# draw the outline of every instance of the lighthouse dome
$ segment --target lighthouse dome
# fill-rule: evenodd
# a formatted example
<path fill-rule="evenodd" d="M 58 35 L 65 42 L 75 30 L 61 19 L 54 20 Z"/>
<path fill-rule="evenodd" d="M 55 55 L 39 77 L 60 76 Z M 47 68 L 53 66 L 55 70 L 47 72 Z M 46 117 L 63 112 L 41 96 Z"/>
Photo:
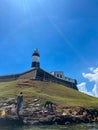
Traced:
<path fill-rule="evenodd" d="M 40 55 L 38 51 L 38 49 L 35 49 L 32 55 L 33 56 L 39 56 L 40 58 Z"/>

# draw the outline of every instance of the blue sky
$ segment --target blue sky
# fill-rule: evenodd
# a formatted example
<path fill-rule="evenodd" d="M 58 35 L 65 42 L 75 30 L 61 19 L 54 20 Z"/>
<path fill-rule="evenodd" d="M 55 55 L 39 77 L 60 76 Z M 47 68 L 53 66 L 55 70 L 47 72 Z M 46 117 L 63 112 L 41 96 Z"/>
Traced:
<path fill-rule="evenodd" d="M 87 74 L 93 74 L 97 73 L 98 61 L 98 49 L 97 51 L 98 45 L 98 0 L 2 0 L 0 3 L 0 75 L 10 74 L 23 72 L 31 68 L 32 57 L 31 59 L 34 48 L 38 48 L 41 56 L 40 63 L 41 61 L 41 67 L 50 72 L 51 71 L 59 70 L 64 71 L 65 75 L 73 78 L 77 79 L 79 86 L 80 91 L 84 92 L 89 93 L 94 96 L 98 96 L 93 93 L 94 86 L 97 86 L 97 80 L 90 80 Z M 98 89 L 96 89 L 96 90 L 98 94 Z"/>

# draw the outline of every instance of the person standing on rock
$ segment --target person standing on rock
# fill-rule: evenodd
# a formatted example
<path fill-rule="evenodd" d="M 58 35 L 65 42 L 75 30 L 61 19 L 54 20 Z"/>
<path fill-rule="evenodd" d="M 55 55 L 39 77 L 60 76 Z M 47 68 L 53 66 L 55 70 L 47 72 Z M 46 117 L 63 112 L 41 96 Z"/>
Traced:
<path fill-rule="evenodd" d="M 23 93 L 21 91 L 17 98 L 17 113 L 19 117 L 19 111 L 22 111 L 23 103 Z"/>

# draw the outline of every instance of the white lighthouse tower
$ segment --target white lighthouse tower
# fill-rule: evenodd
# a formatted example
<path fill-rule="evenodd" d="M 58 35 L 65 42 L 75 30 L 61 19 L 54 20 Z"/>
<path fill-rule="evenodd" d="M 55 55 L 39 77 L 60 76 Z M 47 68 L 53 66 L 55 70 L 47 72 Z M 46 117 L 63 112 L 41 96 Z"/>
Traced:
<path fill-rule="evenodd" d="M 39 69 L 40 65 L 40 55 L 38 51 L 38 49 L 35 49 L 32 55 L 32 67 L 38 67 Z"/>

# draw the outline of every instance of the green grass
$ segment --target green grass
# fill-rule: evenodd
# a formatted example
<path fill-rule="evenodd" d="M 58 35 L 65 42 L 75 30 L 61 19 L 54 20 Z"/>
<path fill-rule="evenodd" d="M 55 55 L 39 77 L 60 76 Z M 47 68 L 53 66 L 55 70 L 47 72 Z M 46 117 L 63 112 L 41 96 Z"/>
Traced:
<path fill-rule="evenodd" d="M 53 102 L 59 106 L 67 106 L 65 105 L 75 106 L 92 107 L 98 107 L 98 98 L 95 98 L 87 95 L 80 92 L 64 86 L 62 85 L 57 84 L 49 82 L 34 81 L 30 82 L 32 81 L 29 82 L 33 84 L 31 86 L 27 86 L 23 85 L 17 87 L 17 85 L 19 81 L 17 80 L 18 81 L 5 82 L 1 82 L 0 85 L 0 98 L 5 99 L 10 98 L 8 97 L 13 97 L 17 98 L 17 95 L 22 91 L 24 95 L 24 102 L 26 103 L 30 102 L 31 103 L 33 102 L 35 98 L 39 98 L 41 103 L 44 104 L 45 102 L 45 101 L 49 100 Z"/>

